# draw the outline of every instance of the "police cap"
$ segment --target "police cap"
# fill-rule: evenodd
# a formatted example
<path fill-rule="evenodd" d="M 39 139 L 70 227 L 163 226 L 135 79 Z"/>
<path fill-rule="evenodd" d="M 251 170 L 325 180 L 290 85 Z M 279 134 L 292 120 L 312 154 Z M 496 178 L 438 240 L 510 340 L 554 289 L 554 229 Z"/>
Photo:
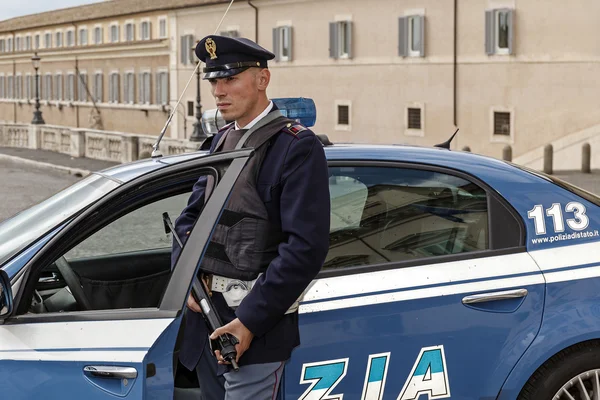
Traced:
<path fill-rule="evenodd" d="M 214 35 L 210 35 L 202 39 L 197 45 L 195 51 L 196 55 L 205 65 L 204 71 L 205 75 L 203 79 L 207 79 L 222 78 L 236 75 L 251 67 L 268 68 L 267 61 L 276 58 L 274 54 L 248 39 L 244 38 L 234 38 Z"/>

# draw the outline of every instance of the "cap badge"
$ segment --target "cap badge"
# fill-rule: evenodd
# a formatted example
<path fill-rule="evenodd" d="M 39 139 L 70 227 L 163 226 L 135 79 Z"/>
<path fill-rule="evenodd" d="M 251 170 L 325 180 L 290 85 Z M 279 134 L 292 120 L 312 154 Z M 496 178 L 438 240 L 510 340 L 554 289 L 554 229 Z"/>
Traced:
<path fill-rule="evenodd" d="M 205 47 L 210 56 L 211 59 L 217 59 L 216 50 L 217 49 L 216 44 L 212 38 L 208 38 L 205 43 Z"/>

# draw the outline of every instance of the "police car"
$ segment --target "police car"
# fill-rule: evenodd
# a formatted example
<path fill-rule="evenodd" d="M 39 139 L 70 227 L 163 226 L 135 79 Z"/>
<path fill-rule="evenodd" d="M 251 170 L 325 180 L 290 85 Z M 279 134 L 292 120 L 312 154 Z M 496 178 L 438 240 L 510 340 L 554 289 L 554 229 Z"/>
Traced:
<path fill-rule="evenodd" d="M 495 159 L 440 148 L 327 144 L 332 212 L 329 254 L 321 273 L 306 292 L 299 310 L 302 342 L 285 369 L 278 398 L 287 400 L 380 399 L 600 399 L 600 198 L 557 179 Z M 198 390 L 178 365 L 178 339 L 185 302 L 199 264 L 195 262 L 170 263 L 172 237 L 164 222 L 182 211 L 194 183 L 203 175 L 212 175 L 218 183 L 191 234 L 187 260 L 200 258 L 235 181 L 252 153 L 251 149 L 211 155 L 201 152 L 143 160 L 95 173 L 45 201 L 0 224 L 0 399 L 137 399 L 198 398 Z"/>

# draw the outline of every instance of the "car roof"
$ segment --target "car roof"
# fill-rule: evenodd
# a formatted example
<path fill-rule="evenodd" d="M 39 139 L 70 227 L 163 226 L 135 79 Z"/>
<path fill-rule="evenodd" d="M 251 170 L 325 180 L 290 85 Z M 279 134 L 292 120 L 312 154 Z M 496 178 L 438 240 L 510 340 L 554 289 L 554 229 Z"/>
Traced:
<path fill-rule="evenodd" d="M 521 183 L 525 180 L 535 179 L 532 174 L 504 161 L 489 157 L 468 152 L 449 150 L 441 148 L 404 145 L 341 144 L 325 146 L 325 151 L 328 161 L 335 161 L 347 160 L 356 161 L 382 161 L 411 163 L 452 169 L 472 175 L 492 186 L 499 182 L 505 184 L 511 181 L 517 181 Z M 207 151 L 197 151 L 184 154 L 145 159 L 112 167 L 99 172 L 122 182 L 126 182 L 139 176 L 176 164 L 205 157 L 208 153 Z"/>

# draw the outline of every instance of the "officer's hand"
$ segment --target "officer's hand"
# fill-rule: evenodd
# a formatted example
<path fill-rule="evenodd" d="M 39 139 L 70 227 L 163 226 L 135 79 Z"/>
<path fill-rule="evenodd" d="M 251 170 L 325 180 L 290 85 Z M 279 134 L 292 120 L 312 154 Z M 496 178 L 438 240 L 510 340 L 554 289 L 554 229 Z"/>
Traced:
<path fill-rule="evenodd" d="M 240 320 L 236 318 L 236 319 L 229 323 L 214 331 L 210 338 L 214 340 L 220 336 L 229 333 L 238 339 L 239 343 L 235 346 L 237 353 L 236 361 L 239 362 L 239 360 L 244 353 L 249 347 L 254 336 L 252 332 L 246 328 Z M 221 355 L 219 350 L 215 350 L 215 354 L 219 364 L 231 364 L 225 361 Z"/>
<path fill-rule="evenodd" d="M 192 294 L 190 294 L 187 301 L 187 307 L 191 309 L 193 311 L 197 313 L 202 313 L 202 310 L 200 306 L 196 301 Z"/>

